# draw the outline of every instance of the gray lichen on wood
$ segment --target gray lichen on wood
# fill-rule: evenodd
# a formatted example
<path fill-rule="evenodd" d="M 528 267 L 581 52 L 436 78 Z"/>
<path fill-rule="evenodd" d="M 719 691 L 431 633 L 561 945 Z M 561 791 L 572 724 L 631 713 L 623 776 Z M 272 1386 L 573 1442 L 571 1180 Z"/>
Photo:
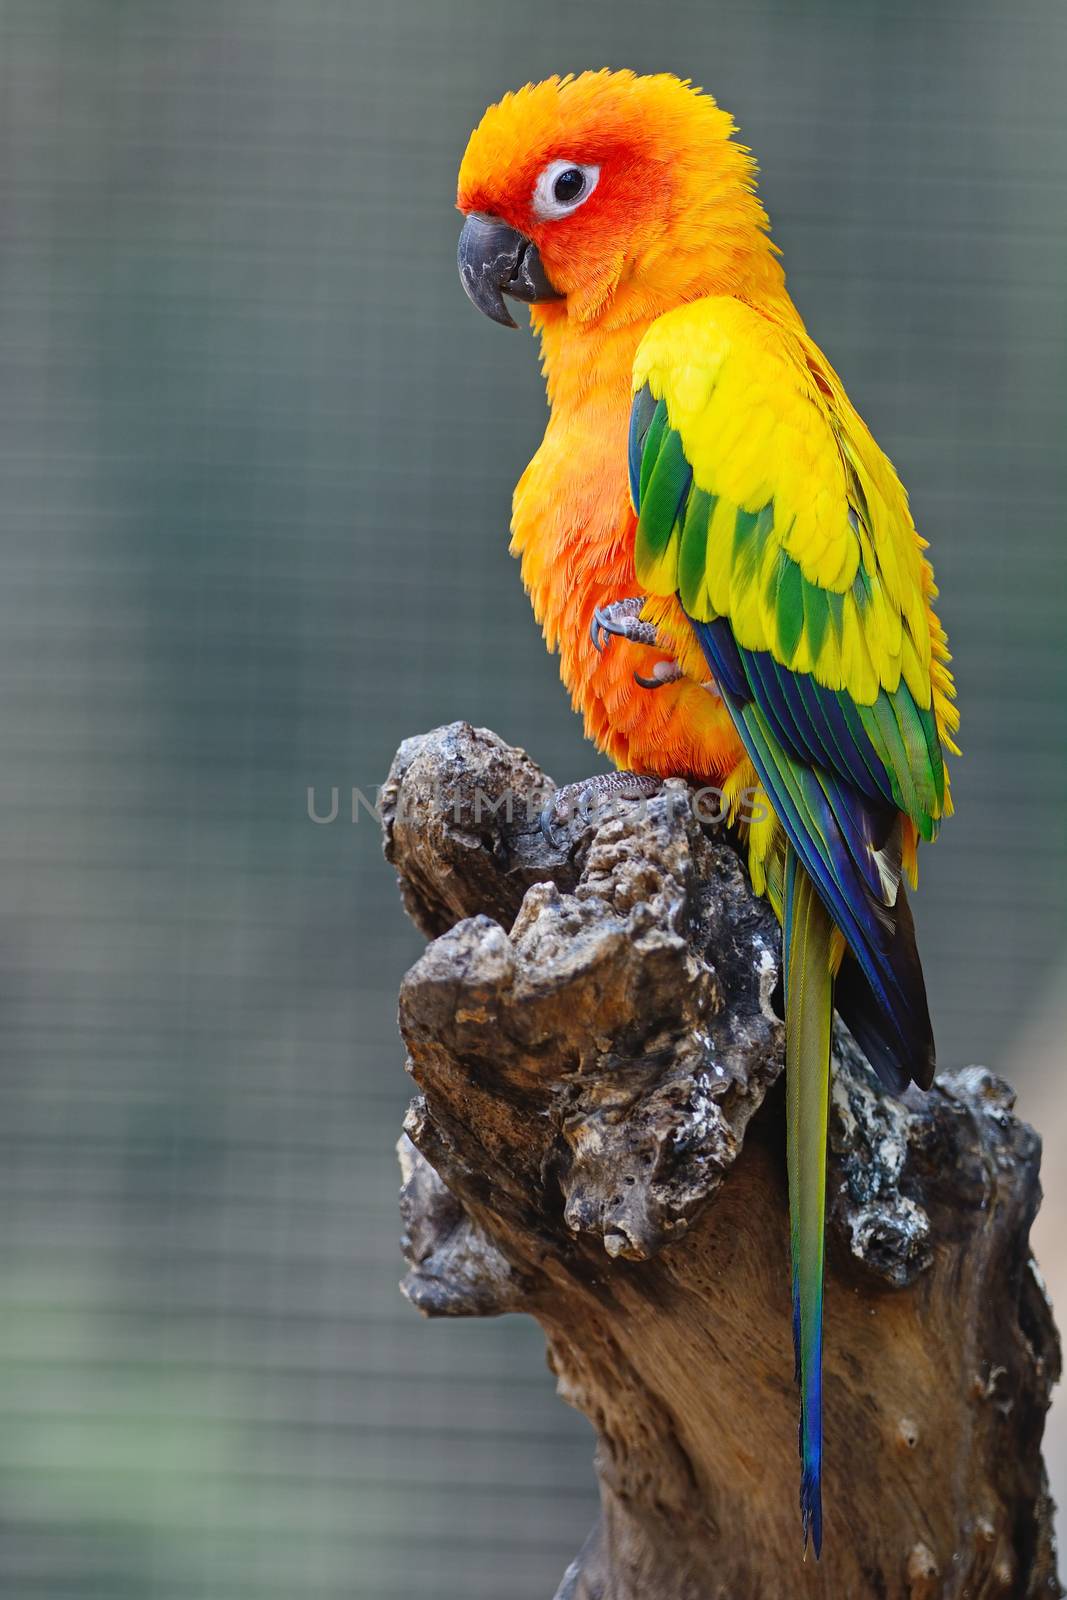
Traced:
<path fill-rule="evenodd" d="M 1039 1141 L 1013 1114 L 1010 1089 L 981 1068 L 941 1075 L 932 1093 L 886 1098 L 845 1033 L 838 1033 L 831 1131 L 826 1383 L 827 1537 L 822 1562 L 801 1562 L 796 1499 L 796 1402 L 792 1384 L 776 920 L 753 894 L 731 841 L 700 823 L 680 782 L 598 820 L 574 820 L 554 849 L 536 824 L 548 782 L 527 756 L 484 731 L 460 723 L 402 745 L 382 797 L 385 844 L 410 914 L 432 941 L 402 983 L 399 1018 L 418 1092 L 401 1143 L 408 1298 L 431 1317 L 526 1311 L 542 1323 L 559 1389 L 597 1428 L 602 1517 L 559 1588 L 557 1600 L 765 1600 L 777 1597 L 1033 1597 L 1059 1594 L 1039 1439 L 1060 1356 L 1051 1314 L 1029 1255 L 1028 1232 L 1038 1201 Z"/>

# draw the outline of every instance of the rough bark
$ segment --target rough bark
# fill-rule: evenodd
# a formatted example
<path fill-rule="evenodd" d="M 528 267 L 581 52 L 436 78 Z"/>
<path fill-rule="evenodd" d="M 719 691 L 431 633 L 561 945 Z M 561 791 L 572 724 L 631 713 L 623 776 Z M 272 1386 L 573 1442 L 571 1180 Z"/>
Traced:
<path fill-rule="evenodd" d="M 1011 1089 L 980 1067 L 942 1074 L 931 1092 L 888 1098 L 843 1032 L 837 1040 L 831 1135 L 826 1368 L 826 1536 L 822 1561 L 802 1560 L 797 1500 L 797 1404 L 792 1374 L 776 921 L 752 893 L 731 841 L 699 820 L 683 784 L 605 818 L 569 823 L 557 849 L 545 843 L 536 820 L 547 781 L 525 754 L 460 723 L 402 745 L 382 799 L 387 856 L 397 869 L 408 912 L 433 941 L 402 983 L 400 1021 L 418 1091 L 401 1140 L 408 1298 L 428 1317 L 528 1312 L 541 1323 L 561 1395 L 592 1420 L 603 1513 L 560 1585 L 556 1600 L 758 1600 L 1040 1596 L 1060 1595 L 1040 1442 L 1050 1389 L 1060 1372 L 1057 1336 L 1027 1238 L 1039 1200 L 1037 1135 L 1013 1115 Z"/>

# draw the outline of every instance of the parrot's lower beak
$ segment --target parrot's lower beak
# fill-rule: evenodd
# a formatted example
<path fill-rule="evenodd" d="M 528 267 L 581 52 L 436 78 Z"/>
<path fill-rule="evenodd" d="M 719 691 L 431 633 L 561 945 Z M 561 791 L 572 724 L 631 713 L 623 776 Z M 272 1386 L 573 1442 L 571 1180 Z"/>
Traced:
<path fill-rule="evenodd" d="M 517 327 L 504 303 L 504 293 L 527 304 L 563 298 L 549 280 L 535 244 L 498 217 L 472 212 L 464 222 L 458 245 L 458 269 L 463 288 L 474 305 L 489 318 L 507 327 Z"/>

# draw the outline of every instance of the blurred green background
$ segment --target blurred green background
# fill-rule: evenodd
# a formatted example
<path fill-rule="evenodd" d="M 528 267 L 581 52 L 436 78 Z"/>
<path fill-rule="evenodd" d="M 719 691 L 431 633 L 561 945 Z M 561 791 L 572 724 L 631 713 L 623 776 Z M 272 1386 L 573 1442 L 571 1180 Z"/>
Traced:
<path fill-rule="evenodd" d="M 1013 1078 L 1038 1125 L 1063 1128 L 1064 760 L 1066 101 L 1067 14 L 1058 0 L 820 0 L 499 4 L 496 0 L 0 0 L 0 853 L 0 1594 L 28 1598 L 546 1600 L 595 1515 L 589 1429 L 554 1399 L 536 1328 L 522 1321 L 426 1326 L 398 1296 L 395 1140 L 408 1092 L 394 1020 L 397 982 L 421 945 L 403 919 L 372 823 L 309 823 L 307 787 L 374 788 L 401 737 L 462 716 L 497 729 L 565 781 L 594 770 L 506 555 L 509 490 L 544 425 L 535 350 L 475 315 L 455 278 L 454 176 L 469 128 L 499 92 L 552 71 L 608 64 L 680 71 L 715 90 L 755 149 L 796 299 L 904 478 L 936 559 L 965 712 L 955 820 L 925 862 L 919 926 L 944 1064 L 984 1061 Z M 1067 1183 L 1049 1162 L 1043 1263 L 1055 1285 L 1067 1271 Z M 1057 1482 L 1067 1499 L 1067 1452 L 1053 1442 Z"/>

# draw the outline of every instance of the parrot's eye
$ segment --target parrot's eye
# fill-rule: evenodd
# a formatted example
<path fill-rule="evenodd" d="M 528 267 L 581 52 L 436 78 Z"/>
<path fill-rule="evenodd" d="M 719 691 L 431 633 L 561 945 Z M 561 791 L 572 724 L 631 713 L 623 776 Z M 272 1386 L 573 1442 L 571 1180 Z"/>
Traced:
<path fill-rule="evenodd" d="M 598 183 L 600 168 L 594 165 L 582 165 L 566 159 L 559 159 L 552 162 L 542 171 L 535 186 L 533 198 L 533 212 L 539 219 L 548 220 L 568 215 L 578 208 L 591 194 Z"/>
<path fill-rule="evenodd" d="M 557 177 L 553 185 L 553 195 L 556 201 L 565 205 L 570 203 L 579 197 L 585 189 L 585 177 L 579 168 L 569 168 Z"/>

